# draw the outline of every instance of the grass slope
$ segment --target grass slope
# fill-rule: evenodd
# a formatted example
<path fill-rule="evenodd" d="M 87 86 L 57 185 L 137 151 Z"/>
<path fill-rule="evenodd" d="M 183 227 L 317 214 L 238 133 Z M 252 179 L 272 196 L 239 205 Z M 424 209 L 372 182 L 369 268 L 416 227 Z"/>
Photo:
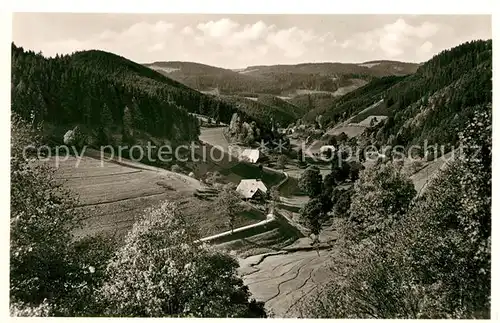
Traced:
<path fill-rule="evenodd" d="M 179 206 L 179 213 L 190 223 L 196 223 L 204 236 L 210 235 L 230 230 L 227 220 L 219 216 L 217 208 L 212 201 L 198 199 L 192 195 L 201 187 L 198 181 L 183 175 L 125 160 L 121 163 L 112 161 L 104 161 L 101 166 L 101 159 L 85 156 L 79 161 L 74 156 L 60 163 L 56 173 L 59 179 L 63 180 L 66 186 L 71 189 L 79 195 L 79 207 L 90 215 L 85 219 L 83 228 L 75 233 L 80 236 L 85 235 L 105 234 L 113 236 L 120 241 L 131 228 L 136 219 L 146 208 L 154 206 L 165 200 L 175 201 Z M 235 228 L 258 222 L 266 218 L 262 212 L 247 207 L 235 220 Z M 48 161 L 49 165 L 55 165 L 55 158 Z"/>

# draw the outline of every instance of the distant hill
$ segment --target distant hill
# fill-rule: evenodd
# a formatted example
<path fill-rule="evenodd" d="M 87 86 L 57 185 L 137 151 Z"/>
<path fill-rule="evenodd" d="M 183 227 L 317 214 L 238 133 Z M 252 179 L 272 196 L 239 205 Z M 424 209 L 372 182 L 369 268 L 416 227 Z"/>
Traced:
<path fill-rule="evenodd" d="M 405 75 L 415 73 L 419 65 L 415 63 L 408 63 L 396 61 L 372 61 L 357 64 L 329 62 L 319 63 L 307 63 L 291 65 L 250 66 L 239 72 L 248 75 L 265 75 L 270 73 L 285 74 L 283 73 L 316 74 L 324 76 L 343 75 L 358 75 L 362 77 L 380 77 L 394 75 Z"/>
<path fill-rule="evenodd" d="M 311 63 L 292 65 L 251 66 L 244 69 L 230 70 L 197 63 L 176 61 L 174 62 L 156 62 L 145 65 L 192 88 L 202 91 L 211 91 L 216 89 L 222 94 L 231 95 L 249 96 L 259 94 L 270 94 L 278 96 L 293 96 L 302 94 L 306 91 L 326 92 L 333 93 L 342 87 L 352 90 L 358 87 L 363 83 L 353 81 L 357 79 L 368 80 L 378 77 L 393 75 L 404 75 L 414 73 L 418 67 L 418 64 L 389 61 L 377 61 L 358 64 L 330 63 Z"/>
<path fill-rule="evenodd" d="M 241 92 L 250 92 L 251 89 L 261 89 L 266 87 L 261 83 L 267 81 L 261 79 L 238 73 L 231 70 L 211 66 L 198 63 L 173 61 L 171 62 L 156 62 L 144 65 L 168 77 L 178 81 L 188 86 L 201 91 L 209 91 L 218 88 L 223 94 L 227 94 Z"/>

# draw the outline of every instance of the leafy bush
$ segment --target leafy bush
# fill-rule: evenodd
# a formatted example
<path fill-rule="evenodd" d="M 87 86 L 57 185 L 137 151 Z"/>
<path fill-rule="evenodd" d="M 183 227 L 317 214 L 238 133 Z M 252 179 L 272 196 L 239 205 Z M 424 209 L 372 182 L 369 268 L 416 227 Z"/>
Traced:
<path fill-rule="evenodd" d="M 352 188 L 345 189 L 339 188 L 335 188 L 332 195 L 332 199 L 334 206 L 334 213 L 336 217 L 344 218 L 348 216 L 351 203 L 351 200 L 353 192 Z"/>
<path fill-rule="evenodd" d="M 421 287 L 413 283 L 411 272 L 407 270 L 402 262 L 403 258 L 388 241 L 378 237 L 358 245 L 348 245 L 338 258 L 339 260 L 333 270 L 339 279 L 331 281 L 321 289 L 321 292 L 308 299 L 302 304 L 304 315 L 308 317 L 323 318 L 364 318 L 426 318 L 421 312 L 422 305 L 428 302 Z"/>
<path fill-rule="evenodd" d="M 105 315 L 116 316 L 137 316 L 160 317 L 168 316 L 223 317 L 266 317 L 262 306 L 249 300 L 249 290 L 235 273 L 239 263 L 227 254 L 195 241 L 198 235 L 192 226 L 186 224 L 180 214 L 176 214 L 175 206 L 167 201 L 158 208 L 147 210 L 126 238 L 125 244 L 117 253 L 115 258 L 109 263 L 107 272 L 109 279 L 100 290 L 105 306 Z"/>
<path fill-rule="evenodd" d="M 94 288 L 100 284 L 100 270 L 99 263 L 105 263 L 106 257 L 87 257 L 94 247 L 99 247 L 100 252 L 104 250 L 102 244 L 86 247 L 84 241 L 75 240 L 71 232 L 79 226 L 82 215 L 75 208 L 77 200 L 73 194 L 62 186 L 61 182 L 56 179 L 52 169 L 38 161 L 32 151 L 23 152 L 28 145 L 38 145 L 38 138 L 35 134 L 36 129 L 30 127 L 14 114 L 12 120 L 11 165 L 10 266 L 10 298 L 13 315 L 43 315 L 74 316 L 83 308 L 92 308 L 92 295 Z"/>
<path fill-rule="evenodd" d="M 461 155 L 435 179 L 412 210 L 406 224 L 414 230 L 409 256 L 414 271 L 424 284 L 439 284 L 439 293 L 443 296 L 447 311 L 458 317 L 476 318 L 488 316 L 490 303 L 491 231 L 491 105 L 477 108 L 477 113 L 460 136 L 463 150 Z"/>
<path fill-rule="evenodd" d="M 399 171 L 390 163 L 384 163 L 362 172 L 359 180 L 354 186 L 354 191 L 349 212 L 350 237 L 356 239 L 362 239 L 386 230 L 395 224 L 407 211 L 411 201 L 416 196 L 416 191 L 412 182 L 405 174 Z"/>
<path fill-rule="evenodd" d="M 313 234 L 317 236 L 320 232 L 323 224 L 327 222 L 328 218 L 328 213 L 331 209 L 333 205 L 331 200 L 328 196 L 322 195 L 318 197 L 311 198 L 307 203 L 301 210 L 301 215 L 302 219 L 304 219 L 306 227 L 310 229 Z"/>
<path fill-rule="evenodd" d="M 55 180 L 53 172 L 47 166 L 36 162 L 36 156 L 23 154 L 23 149 L 29 145 L 35 144 L 37 139 L 33 130 L 14 114 L 12 121 L 11 160 L 11 214 L 10 218 L 11 242 L 10 257 L 11 301 L 20 301 L 33 304 L 39 304 L 46 298 L 58 297 L 65 293 L 63 282 L 69 279 L 72 269 L 67 267 L 65 252 L 72 239 L 67 227 L 78 223 L 78 214 L 70 209 L 77 201 Z"/>
<path fill-rule="evenodd" d="M 316 166 L 309 166 L 304 172 L 301 176 L 298 183 L 300 189 L 311 197 L 315 197 L 321 193 L 322 185 L 322 177 L 319 168 Z"/>

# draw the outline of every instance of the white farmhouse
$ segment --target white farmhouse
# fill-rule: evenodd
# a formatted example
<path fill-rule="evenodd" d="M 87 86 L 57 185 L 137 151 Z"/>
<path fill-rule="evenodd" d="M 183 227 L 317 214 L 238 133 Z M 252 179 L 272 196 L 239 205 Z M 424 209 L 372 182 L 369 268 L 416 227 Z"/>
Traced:
<path fill-rule="evenodd" d="M 260 180 L 256 179 L 243 179 L 239 184 L 235 190 L 242 195 L 246 199 L 256 199 L 261 198 L 266 196 L 267 192 L 267 188 L 264 183 Z"/>

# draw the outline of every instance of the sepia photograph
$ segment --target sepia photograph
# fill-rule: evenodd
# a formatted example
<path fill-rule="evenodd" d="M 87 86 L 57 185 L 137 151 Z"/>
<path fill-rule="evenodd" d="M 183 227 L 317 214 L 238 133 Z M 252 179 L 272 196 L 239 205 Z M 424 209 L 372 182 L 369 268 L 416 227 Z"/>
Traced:
<path fill-rule="evenodd" d="M 492 317 L 491 243 L 492 231 L 492 15 L 471 14 L 261 14 L 16 12 L 12 14 L 10 77 L 10 205 L 9 316 L 44 317 L 316 318 L 367 319 L 488 319 Z"/>

